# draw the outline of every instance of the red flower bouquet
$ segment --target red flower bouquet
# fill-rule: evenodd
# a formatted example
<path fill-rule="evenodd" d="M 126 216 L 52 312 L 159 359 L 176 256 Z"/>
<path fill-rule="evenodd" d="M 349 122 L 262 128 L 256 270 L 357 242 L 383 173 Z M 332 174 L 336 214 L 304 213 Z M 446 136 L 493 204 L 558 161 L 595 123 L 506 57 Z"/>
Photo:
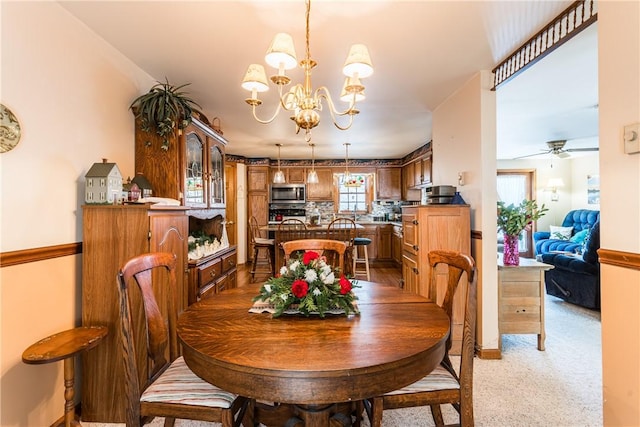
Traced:
<path fill-rule="evenodd" d="M 360 314 L 355 303 L 357 298 L 351 290 L 358 285 L 326 263 L 326 258 L 321 256 L 316 251 L 308 251 L 294 259 L 290 259 L 287 266 L 281 268 L 278 276 L 270 278 L 261 288 L 259 294 L 254 298 L 254 302 L 259 301 L 267 302 L 276 309 L 272 317 L 277 317 L 285 313 L 301 313 L 306 316 L 314 314 L 324 317 L 327 313 L 354 314 Z"/>

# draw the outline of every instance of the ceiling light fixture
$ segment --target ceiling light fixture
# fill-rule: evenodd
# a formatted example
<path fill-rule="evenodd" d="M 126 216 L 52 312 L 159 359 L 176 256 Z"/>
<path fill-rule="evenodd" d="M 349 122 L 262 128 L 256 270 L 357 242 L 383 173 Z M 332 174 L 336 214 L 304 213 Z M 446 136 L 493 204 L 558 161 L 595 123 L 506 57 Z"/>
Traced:
<path fill-rule="evenodd" d="M 281 169 L 281 160 L 280 153 L 282 144 L 279 143 L 275 144 L 278 148 L 278 169 L 276 173 L 274 174 L 273 183 L 280 184 L 285 183 L 286 181 L 284 174 Z"/>
<path fill-rule="evenodd" d="M 339 111 L 334 104 L 327 88 L 323 86 L 313 91 L 311 81 L 311 71 L 318 64 L 310 57 L 310 39 L 309 30 L 310 0 L 306 0 L 306 43 L 305 58 L 298 63 L 304 71 L 304 83 L 298 83 L 283 95 L 283 87 L 291 82 L 285 71 L 296 67 L 297 61 L 292 36 L 286 33 L 278 33 L 274 38 L 265 57 L 266 63 L 279 71 L 269 79 L 278 87 L 279 100 L 274 115 L 264 121 L 256 116 L 256 107 L 262 104 L 256 93 L 269 90 L 264 67 L 259 64 L 251 64 L 248 68 L 241 86 L 252 93 L 245 101 L 251 106 L 253 115 L 256 121 L 265 124 L 271 123 L 282 109 L 293 112 L 291 118 L 296 124 L 296 133 L 305 128 L 307 144 L 311 139 L 310 132 L 320 121 L 319 113 L 322 109 L 322 99 L 325 99 L 334 125 L 341 130 L 349 129 L 353 122 L 353 117 L 360 112 L 355 107 L 357 102 L 364 99 L 364 87 L 359 80 L 374 73 L 367 47 L 362 44 L 355 44 L 351 46 L 347 59 L 343 67 L 343 73 L 346 77 L 340 96 L 341 100 L 348 102 L 348 107 L 343 111 Z M 349 116 L 345 125 L 338 124 L 338 117 Z"/>
<path fill-rule="evenodd" d="M 361 184 L 361 177 L 351 175 L 348 168 L 349 163 L 348 150 L 351 143 L 344 143 L 345 147 L 345 171 L 343 175 L 343 185 L 347 187 L 359 187 Z"/>
<path fill-rule="evenodd" d="M 311 147 L 312 153 L 312 165 L 311 169 L 308 174 L 307 181 L 308 184 L 315 184 L 319 183 L 319 179 L 315 169 L 314 149 L 315 145 L 314 143 L 308 143 Z"/>

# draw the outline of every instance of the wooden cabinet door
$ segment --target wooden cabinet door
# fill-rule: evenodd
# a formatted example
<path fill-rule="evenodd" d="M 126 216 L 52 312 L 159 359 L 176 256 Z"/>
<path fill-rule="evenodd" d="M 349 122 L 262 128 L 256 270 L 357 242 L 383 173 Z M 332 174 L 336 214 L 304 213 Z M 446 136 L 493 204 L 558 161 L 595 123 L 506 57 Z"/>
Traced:
<path fill-rule="evenodd" d="M 152 252 L 168 252 L 176 255 L 176 284 L 179 304 L 177 308 L 181 311 L 188 306 L 188 259 L 187 242 L 189 231 L 188 217 L 183 212 L 177 213 L 149 212 L 150 224 L 150 245 L 149 250 Z"/>
<path fill-rule="evenodd" d="M 393 227 L 389 225 L 378 226 L 378 232 L 377 259 L 384 260 L 392 260 L 392 231 Z"/>
<path fill-rule="evenodd" d="M 417 266 L 417 262 L 411 257 L 407 255 L 403 255 L 402 259 L 403 283 L 403 289 L 409 292 L 418 293 L 419 274 L 419 270 Z"/>
<path fill-rule="evenodd" d="M 402 244 L 403 250 L 408 252 L 414 255 L 417 255 L 419 247 L 419 238 L 418 217 L 416 213 L 410 213 L 405 209 L 402 213 L 403 235 L 403 239 Z"/>
<path fill-rule="evenodd" d="M 236 201 L 237 193 L 237 165 L 234 163 L 225 164 L 225 190 L 226 212 L 225 221 L 226 219 L 226 225 L 225 225 L 230 245 L 237 245 L 237 199 Z"/>
<path fill-rule="evenodd" d="M 376 172 L 377 183 L 376 194 L 378 200 L 400 200 L 402 196 L 401 193 L 401 168 L 378 168 Z"/>
<path fill-rule="evenodd" d="M 422 176 L 422 185 L 432 185 L 432 156 L 428 155 L 423 158 L 421 162 Z"/>
<path fill-rule="evenodd" d="M 333 171 L 330 169 L 316 169 L 319 181 L 317 184 L 307 184 L 307 201 L 331 201 L 333 198 L 334 185 L 333 178 Z"/>
<path fill-rule="evenodd" d="M 293 167 L 288 169 L 288 181 L 286 182 L 293 183 L 299 183 L 303 184 L 306 183 L 306 171 L 304 167 Z"/>
<path fill-rule="evenodd" d="M 249 166 L 247 169 L 247 192 L 258 191 L 268 193 L 269 189 L 269 168 L 266 166 Z"/>
<path fill-rule="evenodd" d="M 373 260 L 378 258 L 378 247 L 377 230 L 378 226 L 374 225 L 364 225 L 362 229 L 358 230 L 358 236 L 361 237 L 370 239 L 371 243 L 367 247 L 367 251 L 369 260 Z"/>
<path fill-rule="evenodd" d="M 392 236 L 392 257 L 397 264 L 402 265 L 402 231 L 400 226 L 393 226 L 394 230 Z"/>

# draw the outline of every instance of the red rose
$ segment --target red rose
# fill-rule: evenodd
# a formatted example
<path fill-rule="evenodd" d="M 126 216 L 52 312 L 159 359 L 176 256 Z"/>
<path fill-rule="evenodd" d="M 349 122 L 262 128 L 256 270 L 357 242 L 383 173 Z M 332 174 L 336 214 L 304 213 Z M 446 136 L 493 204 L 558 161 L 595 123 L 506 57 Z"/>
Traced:
<path fill-rule="evenodd" d="M 313 251 L 308 251 L 304 253 L 303 258 L 303 264 L 306 265 L 307 265 L 312 261 L 318 258 L 319 258 L 319 254 L 317 252 Z"/>
<path fill-rule="evenodd" d="M 344 295 L 350 292 L 352 288 L 352 283 L 343 275 L 342 274 L 339 280 L 340 288 L 340 292 L 343 296 Z"/>
<path fill-rule="evenodd" d="M 307 295 L 308 291 L 308 285 L 306 281 L 300 279 L 296 279 L 292 284 L 292 292 L 296 298 L 302 298 Z"/>

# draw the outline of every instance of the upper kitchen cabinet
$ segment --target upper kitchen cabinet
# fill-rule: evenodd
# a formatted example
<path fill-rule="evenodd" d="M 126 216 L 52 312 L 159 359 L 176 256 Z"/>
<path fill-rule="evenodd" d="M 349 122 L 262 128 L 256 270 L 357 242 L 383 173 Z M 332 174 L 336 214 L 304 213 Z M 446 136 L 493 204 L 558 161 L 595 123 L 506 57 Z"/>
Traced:
<path fill-rule="evenodd" d="M 183 205 L 196 209 L 225 208 L 224 189 L 224 158 L 227 141 L 210 127 L 204 116 L 192 117 L 192 122 L 182 131 L 177 131 L 169 137 L 169 144 L 165 150 L 162 146 L 162 138 L 152 132 L 142 130 L 139 120 L 136 120 L 135 139 L 135 171 L 144 175 L 153 187 L 153 196 L 170 198 L 180 200 Z"/>
<path fill-rule="evenodd" d="M 306 183 L 306 169 L 303 167 L 288 167 L 286 168 L 281 168 L 281 169 L 285 176 L 285 182 L 289 184 L 294 183 L 302 184 Z M 274 176 L 277 171 L 278 171 L 277 167 L 270 167 L 270 182 L 273 182 Z"/>
<path fill-rule="evenodd" d="M 333 200 L 334 183 L 333 180 L 333 172 L 331 168 L 323 169 L 315 168 L 318 178 L 318 184 L 307 184 L 307 201 L 329 201 Z"/>
<path fill-rule="evenodd" d="M 402 196 L 401 191 L 401 168 L 378 168 L 376 172 L 376 178 L 377 182 L 376 189 L 376 200 L 400 200 Z"/>

